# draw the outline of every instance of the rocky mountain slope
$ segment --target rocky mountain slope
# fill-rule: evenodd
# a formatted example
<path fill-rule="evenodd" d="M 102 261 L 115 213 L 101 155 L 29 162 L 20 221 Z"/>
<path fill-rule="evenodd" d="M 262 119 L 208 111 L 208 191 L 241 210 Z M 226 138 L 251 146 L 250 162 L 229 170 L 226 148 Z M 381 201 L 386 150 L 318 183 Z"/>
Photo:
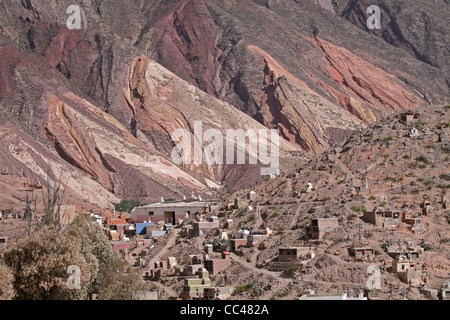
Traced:
<path fill-rule="evenodd" d="M 123 199 L 136 197 L 155 200 L 162 196 L 179 196 L 197 192 L 211 196 L 213 189 L 220 188 L 222 183 L 239 186 L 243 173 L 247 175 L 245 183 L 260 179 L 260 165 L 220 166 L 205 164 L 187 167 L 174 165 L 171 155 L 172 148 L 171 133 L 177 129 L 186 129 L 192 134 L 195 120 L 213 123 L 204 126 L 204 131 L 211 127 L 248 130 L 258 130 L 264 127 L 237 109 L 193 87 L 147 57 L 138 57 L 130 66 L 127 75 L 128 86 L 122 88 L 124 103 L 123 115 L 130 114 L 136 123 L 131 131 L 115 118 L 70 90 L 70 86 L 60 73 L 46 73 L 52 70 L 36 57 L 17 50 L 7 57 L 17 59 L 13 67 L 4 60 L 9 76 L 4 87 L 6 94 L 2 102 L 4 115 L 2 127 L 2 174 L 28 177 L 32 183 L 42 187 L 48 176 L 53 180 L 60 179 L 66 184 L 72 196 L 81 201 L 106 207 Z M 291 158 L 290 152 L 298 150 L 286 141 L 280 141 L 280 159 Z M 17 105 L 19 99 L 24 99 L 30 104 L 22 107 Z M 20 90 L 25 93 L 21 96 L 14 93 Z M 22 68 L 33 72 L 19 72 Z M 283 162 L 280 166 L 285 167 L 288 162 Z"/>
<path fill-rule="evenodd" d="M 227 219 L 232 219 L 234 227 L 226 232 L 235 233 L 242 224 L 263 235 L 267 227 L 274 232 L 260 245 L 236 250 L 241 259 L 226 271 L 228 279 L 218 274 L 213 279 L 222 285 L 239 285 L 243 283 L 253 283 L 255 287 L 265 288 L 259 298 L 296 299 L 304 290 L 311 289 L 321 293 L 332 292 L 343 292 L 347 289 L 358 291 L 360 287 L 366 288 L 367 266 L 375 264 L 381 268 L 381 289 L 378 293 L 380 299 L 401 299 L 401 288 L 406 290 L 407 285 L 389 270 L 393 260 L 386 252 L 384 244 L 402 242 L 419 247 L 424 243 L 429 247 L 420 257 L 420 263 L 426 264 L 428 277 L 427 288 L 439 290 L 447 277 L 450 269 L 449 223 L 450 211 L 443 206 L 442 200 L 450 187 L 450 107 L 432 106 L 414 110 L 412 121 L 403 121 L 401 116 L 407 112 L 396 113 L 351 136 L 346 142 L 331 150 L 300 163 L 297 169 L 249 189 L 240 190 L 223 200 L 223 204 L 232 202 L 236 197 L 243 199 L 251 190 L 257 193 L 250 213 L 245 206 L 231 212 L 219 211 L 210 214 L 220 216 L 224 227 Z M 316 256 L 292 277 L 268 270 L 269 262 L 278 255 L 278 247 L 307 246 L 313 250 Z M 421 223 L 414 227 L 402 222 L 395 231 L 373 226 L 362 219 L 364 211 L 380 210 L 421 214 L 422 210 L 420 206 L 424 201 L 430 203 L 429 214 L 421 216 Z M 305 241 L 305 228 L 315 218 L 338 218 L 338 227 L 325 235 L 323 239 Z M 215 235 L 213 232 L 192 240 L 181 241 L 178 246 L 174 246 L 169 254 L 178 255 L 181 260 L 188 249 L 191 255 L 201 253 L 203 244 L 212 242 Z M 355 261 L 348 250 L 354 244 L 363 244 L 376 250 L 376 259 L 370 262 Z M 410 299 L 420 299 L 419 289 L 415 288 L 407 292 Z M 419 135 L 410 137 L 413 128 L 418 129 Z M 249 299 L 244 294 L 233 298 Z M 308 183 L 312 183 L 312 189 L 306 192 Z"/>
<path fill-rule="evenodd" d="M 315 155 L 344 140 L 353 132 L 397 110 L 433 103 L 444 103 L 448 96 L 448 78 L 445 15 L 446 1 L 423 1 L 414 2 L 379 1 L 383 12 L 383 32 L 364 30 L 364 2 L 346 1 L 310 0 L 196 1 L 185 0 L 149 1 L 80 1 L 81 30 L 69 30 L 66 25 L 71 12 L 66 12 L 72 1 L 0 1 L 0 96 L 1 124 L 4 135 L 2 159 L 4 174 L 28 177 L 30 185 L 41 184 L 48 174 L 55 179 L 60 175 L 69 180 L 75 198 L 82 202 L 95 203 L 104 207 L 122 198 L 157 199 L 161 196 L 179 196 L 192 190 L 212 195 L 215 188 L 235 189 L 260 181 L 259 166 L 246 165 L 178 166 L 171 162 L 172 142 L 169 137 L 177 129 L 186 129 L 193 134 L 193 122 L 201 119 L 207 128 L 234 129 L 277 128 L 282 138 L 281 155 L 282 170 L 301 160 L 293 157 L 293 151 L 301 150 Z M 412 29 L 407 23 L 415 10 L 421 12 Z"/>

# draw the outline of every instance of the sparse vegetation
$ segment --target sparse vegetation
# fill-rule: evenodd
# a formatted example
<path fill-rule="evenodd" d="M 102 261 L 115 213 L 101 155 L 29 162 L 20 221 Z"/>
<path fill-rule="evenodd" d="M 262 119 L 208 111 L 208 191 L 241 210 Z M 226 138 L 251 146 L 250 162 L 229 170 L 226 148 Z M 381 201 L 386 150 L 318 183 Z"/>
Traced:
<path fill-rule="evenodd" d="M 130 213 L 133 208 L 141 205 L 140 201 L 132 200 L 121 200 L 121 202 L 117 204 L 114 204 L 116 212 L 125 212 Z"/>
<path fill-rule="evenodd" d="M 418 161 L 428 164 L 429 162 L 429 160 L 424 156 L 422 155 L 418 157 L 417 160 Z"/>
<path fill-rule="evenodd" d="M 236 286 L 235 291 L 236 294 L 241 294 L 241 293 L 250 291 L 254 286 L 254 283 L 247 283 L 240 285 Z"/>
<path fill-rule="evenodd" d="M 269 219 L 273 219 L 278 217 L 280 214 L 279 212 L 276 212 L 274 213 L 269 216 Z"/>
<path fill-rule="evenodd" d="M 289 291 L 285 290 L 282 291 L 277 295 L 281 298 L 283 298 L 288 296 L 289 295 Z"/>

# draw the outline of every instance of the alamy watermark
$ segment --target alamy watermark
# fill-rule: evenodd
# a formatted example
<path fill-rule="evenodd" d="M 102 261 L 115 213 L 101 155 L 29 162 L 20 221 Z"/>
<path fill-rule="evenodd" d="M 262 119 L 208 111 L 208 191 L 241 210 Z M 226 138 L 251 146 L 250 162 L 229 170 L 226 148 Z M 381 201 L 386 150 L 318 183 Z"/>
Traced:
<path fill-rule="evenodd" d="M 81 271 L 80 267 L 75 265 L 72 265 L 67 268 L 67 273 L 70 275 L 67 280 L 67 287 L 72 290 L 77 288 L 77 290 L 81 289 Z"/>
<path fill-rule="evenodd" d="M 67 28 L 73 30 L 78 30 L 82 29 L 82 22 L 85 29 L 86 27 L 86 23 L 82 18 L 82 12 L 79 6 L 77 5 L 71 5 L 67 8 L 66 13 L 71 15 L 67 18 L 66 24 Z"/>
<path fill-rule="evenodd" d="M 372 290 L 377 289 L 377 290 L 381 289 L 381 272 L 380 268 L 376 265 L 370 265 L 367 269 L 367 274 L 371 275 L 368 277 L 366 284 L 367 289 Z"/>
<path fill-rule="evenodd" d="M 381 10 L 379 6 L 375 5 L 372 5 L 368 7 L 366 12 L 371 15 L 367 20 L 367 28 L 371 30 L 377 29 L 381 29 Z"/>
<path fill-rule="evenodd" d="M 248 163 L 256 165 L 258 162 L 263 166 L 261 169 L 261 175 L 275 175 L 279 173 L 279 134 L 278 130 L 260 129 L 249 129 L 245 131 L 242 129 L 226 129 L 225 138 L 221 130 L 215 129 L 209 129 L 203 132 L 203 123 L 200 121 L 194 121 L 194 135 L 188 129 L 177 129 L 172 133 L 171 138 L 175 145 L 172 150 L 171 155 L 172 161 L 177 165 L 188 164 L 199 165 L 205 163 L 208 165 L 235 164 L 246 164 L 246 159 L 248 154 Z"/>

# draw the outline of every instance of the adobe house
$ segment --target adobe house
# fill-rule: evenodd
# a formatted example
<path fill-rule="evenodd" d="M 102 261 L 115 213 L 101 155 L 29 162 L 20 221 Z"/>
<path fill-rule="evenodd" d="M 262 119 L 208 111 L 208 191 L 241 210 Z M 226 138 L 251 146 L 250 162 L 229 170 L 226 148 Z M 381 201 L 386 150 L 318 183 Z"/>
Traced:
<path fill-rule="evenodd" d="M 164 202 L 136 207 L 131 211 L 131 219 L 134 223 L 151 222 L 157 223 L 161 221 L 174 225 L 178 224 L 187 217 L 197 212 L 206 213 L 208 209 L 208 202 L 190 201 L 184 201 L 182 202 Z"/>
<path fill-rule="evenodd" d="M 112 241 L 111 244 L 116 252 L 124 251 L 125 249 L 129 249 L 128 250 L 134 247 L 134 243 L 130 242 L 118 241 Z"/>
<path fill-rule="evenodd" d="M 236 251 L 239 247 L 243 247 L 247 246 L 247 238 L 240 238 L 238 239 L 231 239 L 229 240 L 230 246 L 230 250 L 232 251 Z"/>
<path fill-rule="evenodd" d="M 355 245 L 350 248 L 350 254 L 354 256 L 355 260 L 364 259 L 365 259 L 376 256 L 375 255 L 375 251 L 373 247 L 368 247 L 361 245 Z"/>
<path fill-rule="evenodd" d="M 407 112 L 406 112 L 400 115 L 400 120 L 404 122 L 412 122 L 414 119 L 414 113 L 409 111 Z"/>
<path fill-rule="evenodd" d="M 174 257 L 168 257 L 167 260 L 158 261 L 154 263 L 154 268 L 150 271 L 150 275 L 151 279 L 160 279 L 161 277 L 170 275 L 174 274 L 174 270 L 177 265 L 176 258 Z"/>
<path fill-rule="evenodd" d="M 189 255 L 187 259 L 187 264 L 189 265 L 193 265 L 202 264 L 203 262 L 203 260 L 202 255 L 198 254 L 196 255 Z"/>
<path fill-rule="evenodd" d="M 305 230 L 305 234 L 307 238 L 314 239 L 321 239 L 328 233 L 329 233 L 337 227 L 338 227 L 338 219 L 336 218 L 322 218 L 318 219 L 312 219 L 311 221 L 311 225 L 306 227 Z"/>
<path fill-rule="evenodd" d="M 123 213 L 122 212 L 119 216 L 119 218 L 108 218 L 106 219 L 106 223 L 108 227 L 113 226 L 121 225 L 125 225 L 127 224 L 125 214 Z"/>
<path fill-rule="evenodd" d="M 308 253 L 309 253 L 310 249 L 309 247 L 282 247 L 278 248 L 278 254 L 277 261 L 280 262 L 290 262 L 299 260 L 300 258 Z"/>
<path fill-rule="evenodd" d="M 194 265 L 189 265 L 182 268 L 178 267 L 175 268 L 179 275 L 184 276 L 195 276 L 199 271 L 200 270 L 204 268 L 204 265 L 202 264 L 192 264 Z"/>
<path fill-rule="evenodd" d="M 402 215 L 402 222 L 403 222 L 410 225 L 415 225 L 420 224 L 421 220 L 421 218 L 416 214 L 409 213 L 407 212 L 403 212 Z"/>
<path fill-rule="evenodd" d="M 392 272 L 398 275 L 399 279 L 408 284 L 412 286 L 417 287 L 421 286 L 426 283 L 427 277 L 427 272 L 424 270 L 418 270 L 418 268 L 416 260 L 413 260 L 405 255 L 401 254 L 394 261 L 392 265 Z"/>
<path fill-rule="evenodd" d="M 204 294 L 204 289 L 211 287 L 211 280 L 209 277 L 209 272 L 204 268 L 198 271 L 198 278 L 192 278 L 186 279 L 182 290 L 181 297 L 184 300 L 198 299 L 202 299 Z"/>
<path fill-rule="evenodd" d="M 387 229 L 396 229 L 401 222 L 401 217 L 399 212 L 383 211 L 374 211 L 370 212 L 364 212 L 363 215 L 363 220 L 369 223 L 373 224 L 378 227 L 381 227 Z"/>
<path fill-rule="evenodd" d="M 401 250 L 400 248 L 392 249 L 394 248 L 389 248 L 387 252 L 392 258 L 397 259 L 398 256 L 401 255 L 405 255 L 411 259 L 412 260 L 418 260 L 420 256 L 421 251 L 415 249 L 411 247 L 408 247 L 407 250 Z"/>
<path fill-rule="evenodd" d="M 217 274 L 223 271 L 228 267 L 231 265 L 230 253 L 228 251 L 224 251 L 223 253 L 222 251 L 222 255 L 221 259 L 216 259 L 212 258 L 208 259 L 205 259 L 204 264 L 205 269 L 209 271 L 212 274 Z"/>
<path fill-rule="evenodd" d="M 206 221 L 194 222 L 193 225 L 191 237 L 196 237 L 209 232 L 215 229 L 219 228 L 220 224 L 219 218 L 217 216 L 213 216 L 208 219 L 208 221 Z"/>
<path fill-rule="evenodd" d="M 267 235 L 261 235 L 253 236 L 253 238 L 248 230 L 242 230 L 242 229 L 235 232 L 234 238 L 228 240 L 230 249 L 231 251 L 235 251 L 240 247 L 247 247 L 255 245 L 263 240 L 266 236 Z"/>
<path fill-rule="evenodd" d="M 300 261 L 301 264 L 307 264 L 305 263 L 316 256 L 310 247 L 279 247 L 278 250 L 278 256 L 274 260 L 269 262 L 269 266 L 268 270 L 271 271 L 281 272 L 286 270 L 292 262 Z"/>

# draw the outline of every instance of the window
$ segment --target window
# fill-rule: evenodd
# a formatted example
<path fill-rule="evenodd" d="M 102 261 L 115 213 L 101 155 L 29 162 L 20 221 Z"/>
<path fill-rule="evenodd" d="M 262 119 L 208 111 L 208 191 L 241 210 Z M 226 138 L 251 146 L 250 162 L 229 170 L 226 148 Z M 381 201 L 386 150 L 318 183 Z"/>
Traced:
<path fill-rule="evenodd" d="M 148 215 L 153 216 L 154 214 L 154 212 L 153 211 L 149 211 L 148 214 Z"/>

